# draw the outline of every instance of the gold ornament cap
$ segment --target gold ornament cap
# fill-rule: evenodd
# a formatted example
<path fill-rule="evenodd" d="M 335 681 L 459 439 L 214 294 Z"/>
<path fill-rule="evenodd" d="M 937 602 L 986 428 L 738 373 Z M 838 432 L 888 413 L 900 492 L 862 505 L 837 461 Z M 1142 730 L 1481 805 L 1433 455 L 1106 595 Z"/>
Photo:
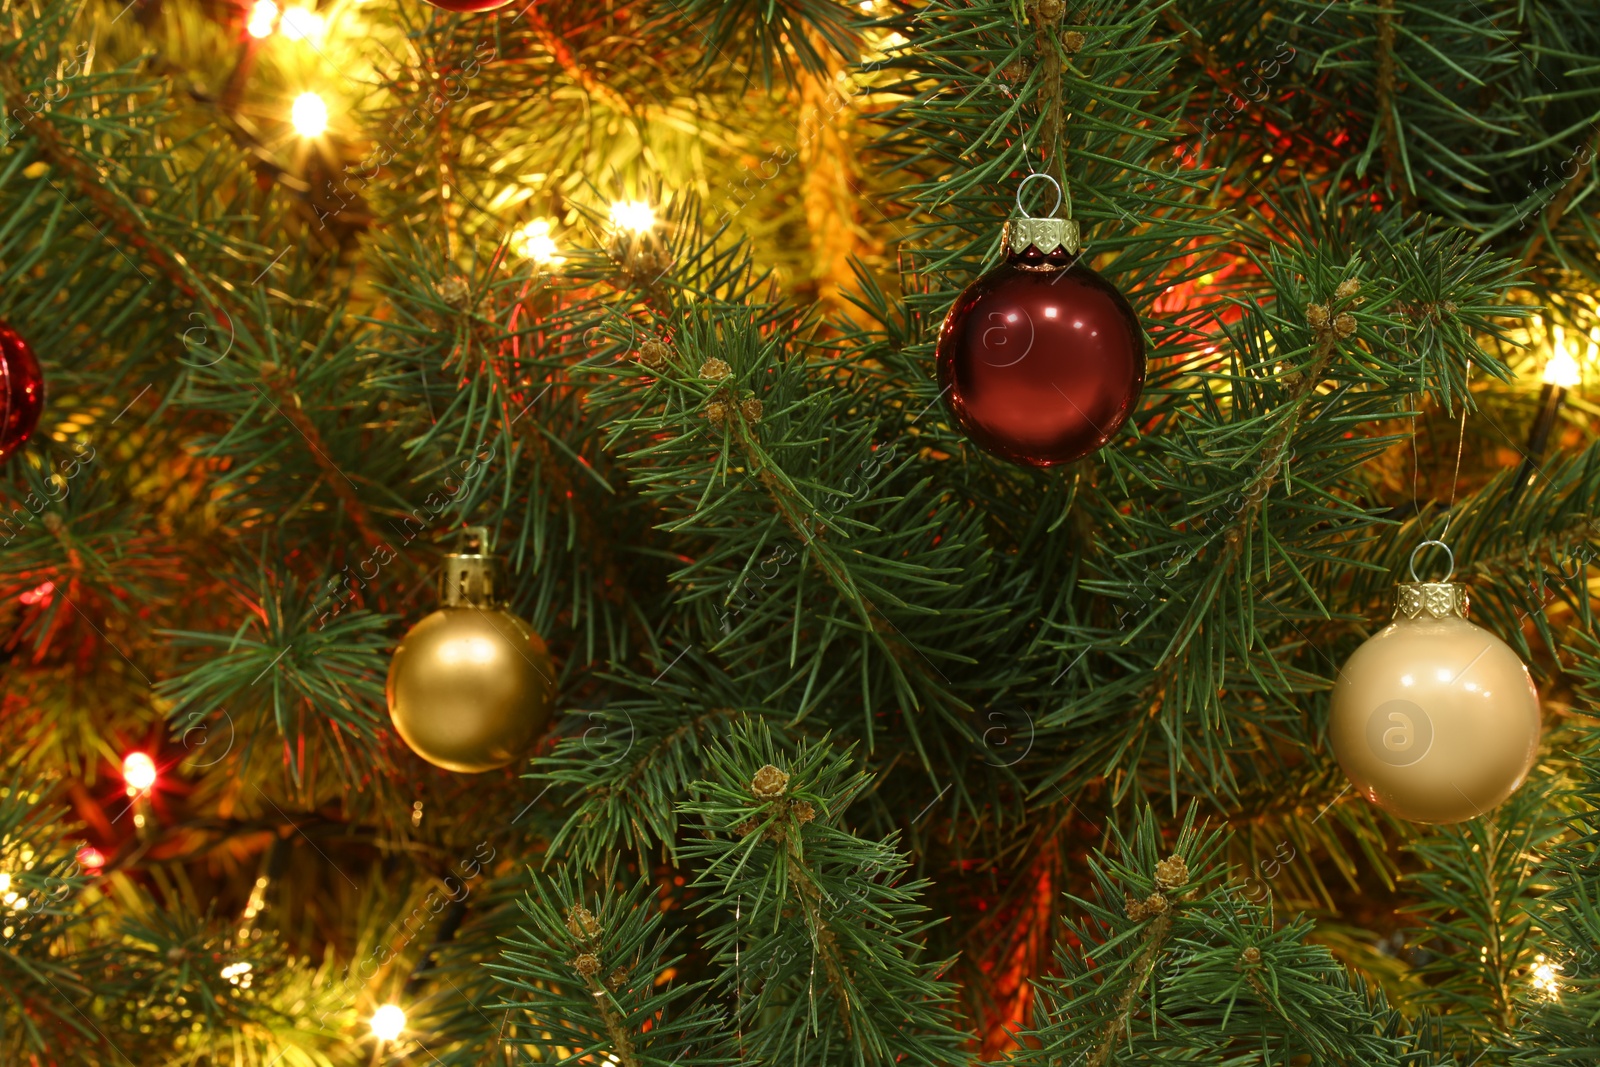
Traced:
<path fill-rule="evenodd" d="M 1397 585 L 1394 618 L 1399 619 L 1415 619 L 1424 615 L 1437 619 L 1449 617 L 1468 618 L 1469 598 L 1467 588 L 1460 583 L 1444 582 L 1410 582 Z"/>
<path fill-rule="evenodd" d="M 497 558 L 487 552 L 489 530 L 485 527 L 469 527 L 463 534 L 463 550 L 446 554 L 440 585 L 440 601 L 443 606 L 491 608 L 500 606 L 500 578 Z"/>
<path fill-rule="evenodd" d="M 1451 617 L 1466 619 L 1469 611 L 1469 600 L 1466 586 L 1450 581 L 1455 569 L 1454 553 L 1444 541 L 1430 539 L 1420 543 L 1412 550 L 1408 565 L 1411 581 L 1399 583 L 1396 590 L 1395 618 L 1411 620 L 1426 615 L 1436 619 Z M 1416 564 L 1418 554 L 1431 545 L 1443 549 L 1448 559 L 1448 569 L 1443 579 L 1432 582 L 1424 582 L 1417 577 Z"/>
<path fill-rule="evenodd" d="M 1045 255 L 1058 251 L 1076 254 L 1082 249 L 1079 224 L 1071 219 L 1022 217 L 1008 220 L 1004 227 L 1004 240 L 1007 247 L 1012 253 L 1023 254 L 1031 248 Z"/>
<path fill-rule="evenodd" d="M 1082 249 L 1080 228 L 1078 222 L 1070 218 L 1053 217 L 1063 203 L 1063 194 L 1060 184 L 1049 174 L 1033 173 L 1024 178 L 1018 187 L 1016 201 L 1018 217 L 1008 219 L 1003 228 L 1003 241 L 1009 252 L 1020 255 L 1031 249 L 1045 256 L 1060 251 L 1075 255 Z M 1043 179 L 1055 187 L 1057 199 L 1049 217 L 1036 217 L 1029 215 L 1022 202 L 1022 193 L 1028 182 L 1035 179 Z"/>

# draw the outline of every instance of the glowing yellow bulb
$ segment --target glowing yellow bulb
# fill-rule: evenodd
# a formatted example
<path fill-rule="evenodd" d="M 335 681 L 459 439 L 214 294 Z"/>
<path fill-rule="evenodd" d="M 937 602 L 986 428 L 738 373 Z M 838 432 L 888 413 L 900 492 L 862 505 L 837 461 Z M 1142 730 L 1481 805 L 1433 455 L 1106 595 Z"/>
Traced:
<path fill-rule="evenodd" d="M 11 879 L 9 872 L 0 872 L 0 893 L 6 893 L 10 891 Z"/>
<path fill-rule="evenodd" d="M 1559 977 L 1561 969 L 1559 965 L 1547 961 L 1545 955 L 1541 954 L 1535 957 L 1535 962 L 1530 971 L 1529 978 L 1530 983 L 1535 989 L 1548 998 L 1554 1000 L 1559 999 L 1560 991 Z"/>
<path fill-rule="evenodd" d="M 558 254 L 558 248 L 551 234 L 551 221 L 546 219 L 536 219 L 529 222 L 514 233 L 511 240 L 513 250 L 518 254 L 541 265 L 554 266 L 564 262 L 565 258 Z"/>
<path fill-rule="evenodd" d="M 279 13 L 278 5 L 272 0 L 256 0 L 249 12 L 247 27 L 248 34 L 254 38 L 265 38 L 271 34 Z"/>
<path fill-rule="evenodd" d="M 155 764 L 149 755 L 135 751 L 125 757 L 123 765 L 123 775 L 130 794 L 148 791 L 155 783 L 157 776 Z"/>
<path fill-rule="evenodd" d="M 1581 371 L 1575 359 L 1565 348 L 1559 348 L 1545 366 L 1542 376 L 1543 382 L 1562 388 L 1573 388 L 1581 382 Z"/>
<path fill-rule="evenodd" d="M 407 1020 L 404 1011 L 396 1005 L 388 1004 L 380 1007 L 376 1010 L 370 1021 L 372 1033 L 382 1041 L 395 1041 L 405 1028 Z"/>
<path fill-rule="evenodd" d="M 324 37 L 326 29 L 326 20 L 320 15 L 308 8 L 298 6 L 285 9 L 279 25 L 279 31 L 286 39 L 319 41 Z"/>
<path fill-rule="evenodd" d="M 292 106 L 291 121 L 296 131 L 303 137 L 310 138 L 320 136 L 328 127 L 328 111 L 325 102 L 314 92 L 305 92 L 296 98 Z"/>
<path fill-rule="evenodd" d="M 656 213 L 648 202 L 634 200 L 613 202 L 610 207 L 610 220 L 613 225 L 621 229 L 640 234 L 648 232 L 656 224 Z"/>
<path fill-rule="evenodd" d="M 250 988 L 252 984 L 252 963 L 240 961 L 223 967 L 220 972 L 220 977 L 234 985 L 244 989 Z"/>

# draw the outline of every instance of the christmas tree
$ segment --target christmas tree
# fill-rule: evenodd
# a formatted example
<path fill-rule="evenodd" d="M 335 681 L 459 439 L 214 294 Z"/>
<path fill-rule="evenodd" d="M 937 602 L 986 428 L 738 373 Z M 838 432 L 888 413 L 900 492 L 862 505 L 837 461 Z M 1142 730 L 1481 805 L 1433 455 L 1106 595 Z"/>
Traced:
<path fill-rule="evenodd" d="M 0 1063 L 44 1065 L 931 1064 L 1591 1065 L 1600 1062 L 1600 751 L 1595 579 L 1600 572 L 1599 29 L 1591 5 L 1561 0 L 1106 0 L 673 0 L 663 3 L 459 0 L 0 0 L 0 693 Z M 994 302 L 1027 289 L 1041 314 L 1024 338 Z"/>

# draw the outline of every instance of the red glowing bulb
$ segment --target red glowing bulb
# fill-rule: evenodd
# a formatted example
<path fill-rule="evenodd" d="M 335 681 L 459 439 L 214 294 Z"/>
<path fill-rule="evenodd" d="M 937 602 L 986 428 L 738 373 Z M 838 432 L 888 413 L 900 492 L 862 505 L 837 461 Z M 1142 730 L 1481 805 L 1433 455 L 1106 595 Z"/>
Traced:
<path fill-rule="evenodd" d="M 157 776 L 155 764 L 149 755 L 137 751 L 126 755 L 123 764 L 123 773 L 130 795 L 148 791 L 154 786 Z"/>

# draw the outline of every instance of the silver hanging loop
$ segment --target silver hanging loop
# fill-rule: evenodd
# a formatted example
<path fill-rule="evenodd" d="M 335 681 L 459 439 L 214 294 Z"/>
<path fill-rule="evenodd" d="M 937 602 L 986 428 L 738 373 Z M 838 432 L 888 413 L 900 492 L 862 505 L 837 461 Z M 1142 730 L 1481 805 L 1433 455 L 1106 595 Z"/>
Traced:
<path fill-rule="evenodd" d="M 1004 227 L 1003 243 L 1013 254 L 1022 255 L 1031 249 L 1046 256 L 1060 251 L 1076 256 L 1082 249 L 1079 225 L 1074 219 L 1056 217 L 1064 201 L 1062 185 L 1048 173 L 1034 172 L 1024 177 L 1017 187 L 1016 202 L 1018 217 L 1007 220 Z M 1056 190 L 1057 200 L 1048 217 L 1031 216 L 1023 205 L 1023 192 L 1028 183 L 1036 178 L 1048 181 Z M 1059 262 L 1021 265 L 1022 269 L 1046 271 L 1060 269 L 1065 265 Z"/>
<path fill-rule="evenodd" d="M 1448 583 L 1453 575 L 1456 565 L 1453 552 L 1443 540 L 1424 540 L 1416 546 L 1410 556 L 1409 569 L 1413 583 L 1420 583 L 1415 567 L 1416 558 L 1419 552 L 1428 546 L 1437 546 L 1446 552 L 1449 562 L 1449 568 L 1445 576 L 1437 581 L 1441 583 Z"/>
<path fill-rule="evenodd" d="M 1047 218 L 1055 218 L 1063 202 L 1063 191 L 1058 181 L 1051 175 L 1041 172 L 1034 172 L 1023 178 L 1017 187 L 1016 200 L 1017 209 L 1022 219 L 1033 219 L 1024 206 L 1022 197 L 1024 190 L 1029 182 L 1035 179 L 1043 179 L 1049 182 L 1055 190 L 1058 197 Z"/>

